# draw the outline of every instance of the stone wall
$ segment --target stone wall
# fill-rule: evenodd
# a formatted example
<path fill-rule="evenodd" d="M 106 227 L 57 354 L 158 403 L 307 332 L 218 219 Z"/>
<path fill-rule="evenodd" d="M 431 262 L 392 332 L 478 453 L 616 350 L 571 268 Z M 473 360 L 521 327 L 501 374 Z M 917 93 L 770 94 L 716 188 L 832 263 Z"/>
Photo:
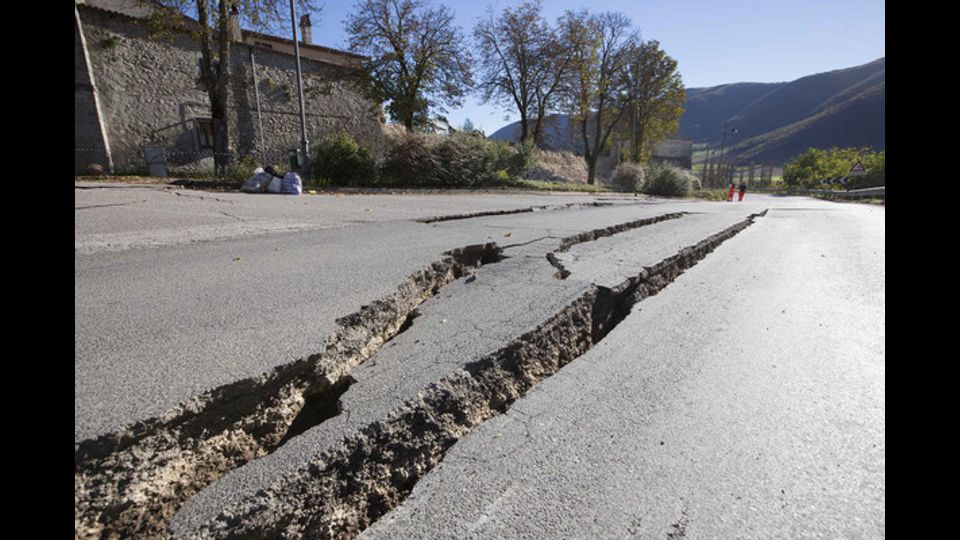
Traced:
<path fill-rule="evenodd" d="M 209 99 L 199 82 L 201 56 L 199 43 L 186 31 L 157 36 L 146 20 L 79 5 L 79 10 L 92 73 L 99 89 L 100 109 L 116 172 L 134 172 L 147 170 L 142 148 L 147 144 L 160 144 L 166 149 L 168 165 L 212 164 L 212 149 L 201 149 L 196 119 L 211 119 Z M 234 43 L 231 48 L 230 123 L 234 154 L 238 158 L 251 155 L 260 163 L 287 164 L 287 150 L 299 147 L 300 131 L 295 58 L 289 54 L 253 47 L 258 73 L 263 128 L 267 153 L 266 160 L 260 159 L 259 131 L 249 45 Z M 350 71 L 344 68 L 302 58 L 308 138 L 313 146 L 325 137 L 344 130 L 377 152 L 384 145 L 377 105 L 363 96 L 350 80 Z M 78 101 L 82 89 L 77 85 Z"/>
<path fill-rule="evenodd" d="M 75 12 L 75 173 L 84 173 L 88 164 L 95 163 L 101 164 L 106 170 L 111 166 L 104 134 L 98 118 L 96 87 L 90 72 L 87 58 L 85 52 L 85 45 L 80 27 L 79 13 Z"/>

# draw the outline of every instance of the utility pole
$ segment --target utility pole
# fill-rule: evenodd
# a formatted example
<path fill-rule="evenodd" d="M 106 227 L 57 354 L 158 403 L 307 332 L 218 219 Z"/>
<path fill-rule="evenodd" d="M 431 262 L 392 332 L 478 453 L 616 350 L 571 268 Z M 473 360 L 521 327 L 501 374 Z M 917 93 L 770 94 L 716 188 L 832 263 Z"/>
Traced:
<path fill-rule="evenodd" d="M 298 90 L 300 112 L 301 134 L 302 167 L 301 168 L 305 180 L 309 174 L 310 168 L 309 143 L 306 129 L 304 100 L 303 91 L 302 72 L 296 26 L 297 22 L 294 4 L 294 0 L 290 0 L 290 4 L 291 22 L 296 61 Z"/>
<path fill-rule="evenodd" d="M 705 149 L 705 153 L 703 161 L 703 165 L 702 182 L 705 187 L 709 187 L 711 183 L 708 177 L 708 163 L 713 154 L 713 151 L 706 151 Z"/>
<path fill-rule="evenodd" d="M 724 171 L 724 178 L 728 177 L 727 176 L 727 171 L 723 160 L 724 152 L 725 140 L 728 130 L 729 121 L 725 121 L 721 141 L 721 145 L 720 156 L 719 158 L 721 170 Z M 731 133 L 738 133 L 737 129 L 733 127 Z"/>
<path fill-rule="evenodd" d="M 260 161 L 264 167 L 268 165 L 265 149 L 265 141 L 263 133 L 261 108 L 257 72 L 254 53 L 253 46 L 249 46 L 250 58 L 253 75 L 259 129 L 261 156 Z"/>

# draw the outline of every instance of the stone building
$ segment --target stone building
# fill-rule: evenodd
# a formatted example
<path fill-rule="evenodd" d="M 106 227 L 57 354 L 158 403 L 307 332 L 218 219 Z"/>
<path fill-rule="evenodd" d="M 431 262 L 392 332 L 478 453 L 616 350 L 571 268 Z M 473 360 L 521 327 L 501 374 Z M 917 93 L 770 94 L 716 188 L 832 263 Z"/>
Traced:
<path fill-rule="evenodd" d="M 692 170 L 692 149 L 693 141 L 689 139 L 666 139 L 656 144 L 652 150 L 651 163 L 662 163 L 689 170 Z"/>
<path fill-rule="evenodd" d="M 209 98 L 200 83 L 201 54 L 199 41 L 189 32 L 198 22 L 180 15 L 181 29 L 160 33 L 150 18 L 160 8 L 145 0 L 75 0 L 75 171 L 80 174 L 91 164 L 100 164 L 112 172 L 146 172 L 145 149 L 149 146 L 162 149 L 168 166 L 212 167 L 213 131 Z M 234 27 L 230 59 L 231 76 L 228 104 L 233 158 L 252 157 L 259 164 L 288 164 L 288 151 L 300 146 L 300 120 L 293 41 Z M 364 57 L 311 43 L 309 17 L 301 17 L 300 49 L 308 139 L 312 145 L 329 136 L 345 131 L 378 153 L 383 141 L 379 105 L 359 91 L 356 75 Z M 259 88 L 259 115 L 254 81 L 254 67 Z M 265 154 L 261 156 L 261 124 Z"/>

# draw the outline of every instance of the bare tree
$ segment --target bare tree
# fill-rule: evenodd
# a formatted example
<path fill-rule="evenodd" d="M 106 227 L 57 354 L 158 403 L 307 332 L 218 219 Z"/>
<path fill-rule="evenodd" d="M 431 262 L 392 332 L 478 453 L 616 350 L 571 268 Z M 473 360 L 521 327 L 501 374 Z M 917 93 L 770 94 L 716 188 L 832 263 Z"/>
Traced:
<path fill-rule="evenodd" d="M 544 118 L 551 105 L 562 78 L 570 63 L 568 50 L 557 37 L 555 32 L 542 17 L 540 0 L 530 0 L 511 8 L 506 8 L 497 15 L 490 11 L 486 19 L 479 21 L 474 29 L 474 37 L 480 56 L 481 75 L 478 85 L 484 102 L 494 101 L 515 109 L 520 117 L 520 142 L 526 142 L 531 136 L 538 141 L 542 135 Z"/>
<path fill-rule="evenodd" d="M 465 95 L 473 86 L 470 52 L 464 47 L 460 29 L 453 25 L 453 14 L 446 6 L 433 7 L 424 0 L 360 0 L 346 22 L 350 49 L 371 58 L 365 65 L 370 89 L 380 102 L 388 101 L 387 110 L 392 118 L 401 122 L 409 132 L 427 121 L 430 107 L 445 111 L 444 106 L 461 106 Z"/>
<path fill-rule="evenodd" d="M 546 115 L 558 106 L 563 85 L 573 64 L 573 53 L 555 29 L 544 35 L 544 40 L 545 51 L 543 68 L 536 78 L 538 82 L 534 86 L 534 92 L 536 112 L 534 127 L 534 140 L 540 142 L 542 138 Z"/>
<path fill-rule="evenodd" d="M 564 91 L 566 106 L 579 128 L 588 170 L 588 184 L 595 183 L 597 160 L 606 146 L 614 129 L 627 110 L 628 97 L 624 75 L 627 63 L 627 52 L 638 40 L 637 33 L 630 30 L 631 23 L 624 14 L 608 12 L 594 15 L 582 10 L 578 12 L 567 11 L 561 19 L 562 37 L 572 50 L 572 67 Z"/>

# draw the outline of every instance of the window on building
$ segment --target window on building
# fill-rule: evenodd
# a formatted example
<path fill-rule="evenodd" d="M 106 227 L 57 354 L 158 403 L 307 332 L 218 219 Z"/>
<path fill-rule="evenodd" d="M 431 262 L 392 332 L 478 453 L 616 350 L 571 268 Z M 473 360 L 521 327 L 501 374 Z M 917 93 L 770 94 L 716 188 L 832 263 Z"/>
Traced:
<path fill-rule="evenodd" d="M 198 139 L 198 147 L 201 149 L 210 149 L 214 148 L 214 136 L 213 119 L 195 119 Z"/>

